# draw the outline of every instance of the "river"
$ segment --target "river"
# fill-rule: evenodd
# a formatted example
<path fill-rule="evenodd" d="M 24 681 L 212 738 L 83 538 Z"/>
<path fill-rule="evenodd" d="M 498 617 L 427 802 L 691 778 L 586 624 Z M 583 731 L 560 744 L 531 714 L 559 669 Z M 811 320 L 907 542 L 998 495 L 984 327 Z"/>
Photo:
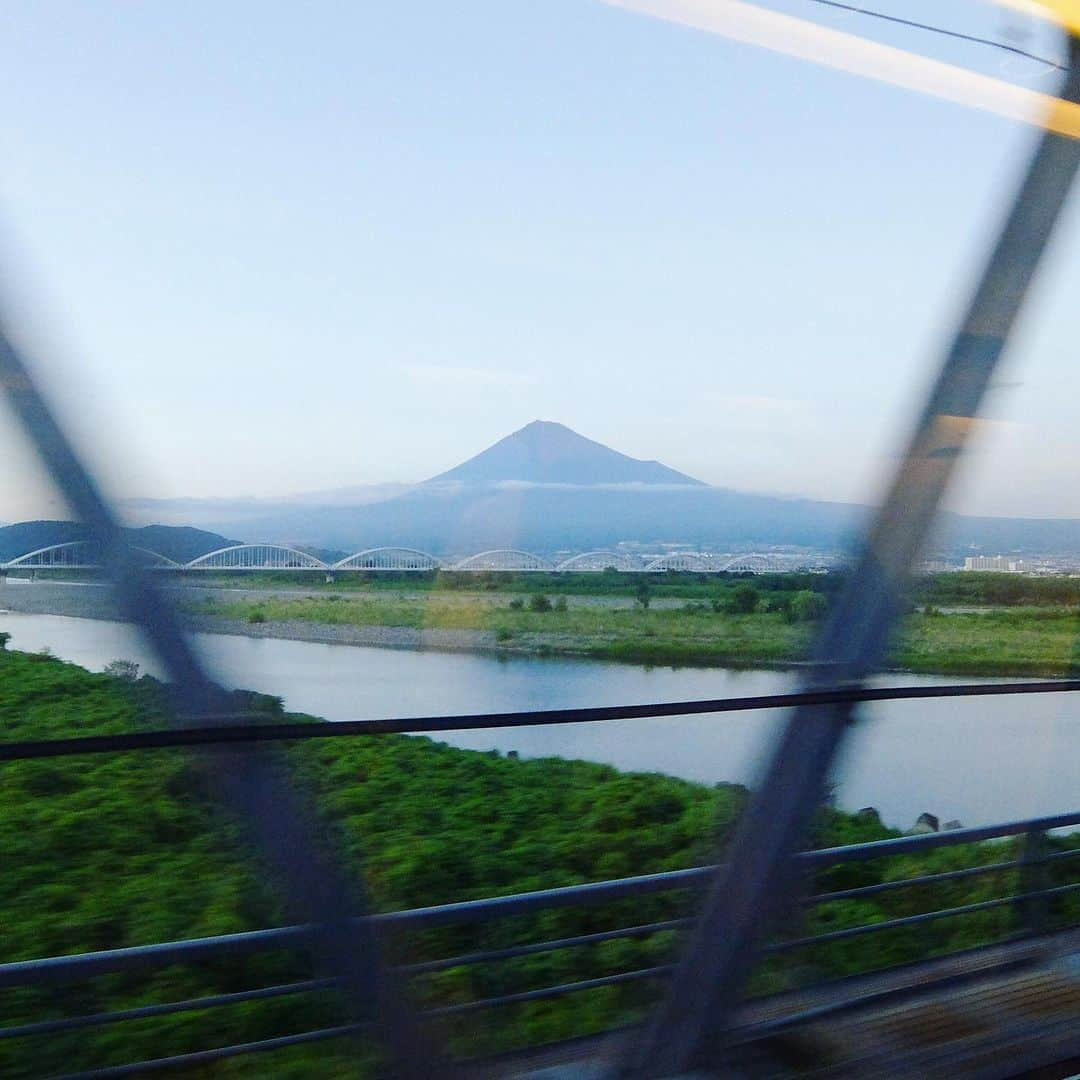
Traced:
<path fill-rule="evenodd" d="M 604 705 L 772 693 L 795 688 L 794 675 L 773 671 L 647 667 L 560 658 L 495 658 L 473 654 L 383 649 L 199 633 L 195 642 L 221 683 L 281 696 L 287 708 L 335 720 Z M 1079 699 L 1065 693 L 1037 696 L 870 703 L 847 743 L 835 777 L 839 803 L 845 810 L 874 805 L 888 824 L 908 828 L 923 810 L 973 826 L 1019 817 L 1076 810 L 1080 775 Z M 752 784 L 763 766 L 780 718 L 776 711 L 639 720 L 522 729 L 448 733 L 440 738 L 462 748 L 514 750 L 525 756 L 559 755 L 609 763 L 622 769 L 660 771 L 703 782 L 732 781 Z M 12 634 L 11 648 L 32 651 L 48 648 L 57 656 L 97 671 L 116 658 L 134 659 L 146 673 L 161 674 L 157 662 L 130 628 L 120 623 L 58 616 L 2 612 L 0 628 Z M 955 681 L 944 677 L 903 675 L 880 679 L 880 683 L 928 684 Z"/>

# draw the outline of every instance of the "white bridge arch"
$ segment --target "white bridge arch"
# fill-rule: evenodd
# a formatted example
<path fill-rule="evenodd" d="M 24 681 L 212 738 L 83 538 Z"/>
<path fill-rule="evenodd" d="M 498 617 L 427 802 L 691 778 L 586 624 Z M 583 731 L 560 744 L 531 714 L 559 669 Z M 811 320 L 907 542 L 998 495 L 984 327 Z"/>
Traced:
<path fill-rule="evenodd" d="M 185 564 L 184 569 L 209 570 L 296 570 L 300 569 L 325 570 L 330 568 L 324 562 L 309 554 L 287 546 L 268 544 L 242 544 L 216 550 L 208 553 Z"/>
<path fill-rule="evenodd" d="M 413 571 L 426 571 L 437 570 L 442 567 L 441 561 L 431 554 L 415 549 L 399 547 L 378 547 L 361 551 L 340 560 L 331 566 L 330 570 Z"/>
<path fill-rule="evenodd" d="M 555 567 L 556 571 L 602 571 L 612 568 L 623 571 L 637 571 L 642 569 L 642 561 L 631 555 L 605 550 L 598 550 L 578 554 L 564 560 Z"/>
<path fill-rule="evenodd" d="M 550 571 L 555 569 L 548 561 L 533 553 L 512 549 L 495 549 L 476 554 L 457 563 L 451 569 L 462 571 Z"/>
<path fill-rule="evenodd" d="M 721 572 L 740 572 L 756 574 L 777 573 L 792 569 L 790 565 L 777 558 L 765 555 L 751 554 L 735 557 L 720 567 Z"/>
<path fill-rule="evenodd" d="M 133 545 L 127 547 L 145 569 L 185 571 L 340 571 L 431 572 L 442 570 L 469 572 L 507 571 L 564 572 L 601 572 L 610 568 L 625 573 L 644 572 L 737 573 L 764 574 L 829 569 L 828 559 L 806 560 L 790 555 L 751 553 L 721 557 L 690 552 L 673 552 L 647 561 L 632 554 L 602 548 L 572 555 L 556 563 L 532 552 L 516 549 L 491 549 L 449 563 L 435 555 L 419 549 L 387 545 L 360 550 L 331 564 L 289 545 L 263 542 L 230 545 L 210 552 L 182 564 L 154 551 Z M 0 570 L 98 569 L 102 568 L 101 546 L 91 538 L 43 546 L 0 564 Z"/>
<path fill-rule="evenodd" d="M 645 571 L 658 571 L 665 570 L 691 572 L 708 572 L 717 570 L 716 566 L 704 557 L 690 553 L 674 553 L 654 559 L 645 566 Z"/>
<path fill-rule="evenodd" d="M 99 569 L 102 564 L 100 546 L 93 540 L 77 540 L 51 545 L 34 550 L 1 565 L 6 569 Z M 132 545 L 129 550 L 143 557 L 143 561 L 147 567 L 178 568 L 179 564 L 156 552 Z"/>

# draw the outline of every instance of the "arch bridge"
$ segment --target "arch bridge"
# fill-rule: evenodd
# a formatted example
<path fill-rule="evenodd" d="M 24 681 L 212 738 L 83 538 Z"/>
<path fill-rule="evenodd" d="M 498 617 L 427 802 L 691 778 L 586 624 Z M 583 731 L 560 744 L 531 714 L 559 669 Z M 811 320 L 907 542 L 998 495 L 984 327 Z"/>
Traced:
<path fill-rule="evenodd" d="M 99 569 L 102 564 L 100 547 L 91 540 L 77 540 L 51 545 L 31 551 L 1 565 L 3 569 Z M 178 568 L 180 564 L 154 551 L 136 546 L 130 546 L 128 550 L 134 553 L 143 566 L 153 568 Z"/>
<path fill-rule="evenodd" d="M 793 565 L 773 556 L 756 554 L 749 554 L 735 557 L 718 568 L 721 572 L 758 574 L 792 572 L 797 568 Z"/>
<path fill-rule="evenodd" d="M 562 561 L 555 567 L 555 571 L 592 572 L 601 572 L 611 569 L 630 572 L 642 570 L 642 562 L 633 556 L 608 550 L 599 550 L 577 554 Z"/>
<path fill-rule="evenodd" d="M 444 565 L 438 558 L 428 553 L 415 549 L 399 547 L 378 547 L 361 551 L 342 559 L 331 565 L 330 569 L 336 571 L 358 570 L 365 571 L 392 571 L 415 572 L 438 570 Z"/>
<path fill-rule="evenodd" d="M 672 553 L 652 560 L 644 567 L 645 571 L 650 571 L 716 572 L 719 568 L 709 561 L 707 557 L 691 553 Z"/>
<path fill-rule="evenodd" d="M 513 549 L 494 549 L 471 556 L 455 564 L 451 569 L 461 571 L 550 571 L 555 569 L 552 564 L 538 555 L 529 552 Z"/>
<path fill-rule="evenodd" d="M 216 550 L 199 557 L 184 565 L 183 570 L 327 570 L 327 564 L 310 554 L 287 546 L 268 544 L 242 544 Z"/>
<path fill-rule="evenodd" d="M 690 552 L 670 553 L 647 561 L 629 553 L 600 549 L 578 553 L 555 563 L 535 553 L 517 549 L 491 549 L 450 563 L 424 550 L 398 546 L 381 546 L 364 549 L 329 563 L 308 552 L 285 544 L 254 543 L 233 545 L 212 551 L 183 564 L 154 551 L 132 546 L 144 568 L 162 570 L 227 571 L 430 572 L 440 570 L 467 572 L 601 572 L 612 569 L 620 572 L 763 573 L 791 572 L 801 567 L 770 554 L 749 553 L 726 559 Z M 0 564 L 0 571 L 46 569 L 88 570 L 102 568 L 101 550 L 93 541 L 75 540 L 39 548 Z"/>

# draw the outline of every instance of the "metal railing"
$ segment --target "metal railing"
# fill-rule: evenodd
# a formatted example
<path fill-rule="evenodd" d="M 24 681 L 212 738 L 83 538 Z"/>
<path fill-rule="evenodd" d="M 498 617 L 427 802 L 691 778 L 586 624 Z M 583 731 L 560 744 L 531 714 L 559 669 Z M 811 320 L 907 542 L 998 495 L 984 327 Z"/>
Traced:
<path fill-rule="evenodd" d="M 1050 833 L 1080 826 L 1080 812 L 801 852 L 794 860 L 805 881 L 831 867 L 1017 837 L 1025 838 L 1020 855 L 968 867 L 806 895 L 797 902 L 803 908 L 990 875 L 1019 874 L 1021 889 L 985 900 L 804 936 L 770 941 L 763 950 L 767 957 L 1003 908 L 1014 909 L 1012 935 L 1037 934 L 1049 929 L 1049 903 L 1080 890 L 1080 880 L 1057 885 L 1048 884 L 1047 868 L 1080 857 L 1080 847 L 1050 850 Z M 151 973 L 175 965 L 194 965 L 304 947 L 313 929 L 305 926 L 285 927 L 12 963 L 0 965 L 0 992 L 22 987 L 69 985 L 106 975 Z M 711 884 L 718 866 L 699 867 L 372 915 L 365 920 L 392 938 L 449 926 L 475 925 L 562 908 L 598 906 L 616 901 L 668 893 L 698 891 Z M 0 1040 L 52 1036 L 59 1033 L 334 989 L 334 979 L 304 979 L 238 991 L 122 1009 L 22 1023 L 0 1029 Z M 680 916 L 585 933 L 404 963 L 401 973 L 421 977 L 455 968 L 467 968 L 539 954 L 681 930 L 692 920 Z M 71 1074 L 78 1077 L 118 1076 L 199 1065 L 242 1054 L 258 1053 L 355 1034 L 363 1025 L 344 1023 Z M 428 1018 L 447 1018 L 633 982 L 656 981 L 669 975 L 674 965 L 665 963 L 428 1008 Z"/>
<path fill-rule="evenodd" d="M 802 705 L 820 705 L 964 697 L 1020 696 L 1080 691 L 1080 679 L 877 687 L 856 685 L 774 694 L 712 699 L 544 710 L 387 718 L 326 723 L 273 721 L 259 724 L 260 714 L 242 713 L 198 717 L 202 724 L 115 734 L 0 743 L 0 762 L 171 747 L 191 747 L 254 743 L 335 739 L 390 734 L 432 734 L 469 730 L 505 729 L 652 718 L 676 718 L 685 716 L 786 708 Z"/>

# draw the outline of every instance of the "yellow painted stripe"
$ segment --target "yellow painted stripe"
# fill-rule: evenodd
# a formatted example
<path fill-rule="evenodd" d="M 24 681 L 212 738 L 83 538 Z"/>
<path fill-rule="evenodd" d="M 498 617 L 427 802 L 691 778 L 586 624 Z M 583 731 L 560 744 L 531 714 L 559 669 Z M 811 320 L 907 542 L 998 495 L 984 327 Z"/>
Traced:
<path fill-rule="evenodd" d="M 1051 19 L 1075 34 L 1080 34 L 1080 0 L 994 0 L 999 4 L 1035 17 Z"/>
<path fill-rule="evenodd" d="M 1072 138 L 1080 138 L 1080 105 L 968 70 L 738 0 L 602 0 L 609 5 L 714 34 L 796 58 L 1053 131 Z"/>

